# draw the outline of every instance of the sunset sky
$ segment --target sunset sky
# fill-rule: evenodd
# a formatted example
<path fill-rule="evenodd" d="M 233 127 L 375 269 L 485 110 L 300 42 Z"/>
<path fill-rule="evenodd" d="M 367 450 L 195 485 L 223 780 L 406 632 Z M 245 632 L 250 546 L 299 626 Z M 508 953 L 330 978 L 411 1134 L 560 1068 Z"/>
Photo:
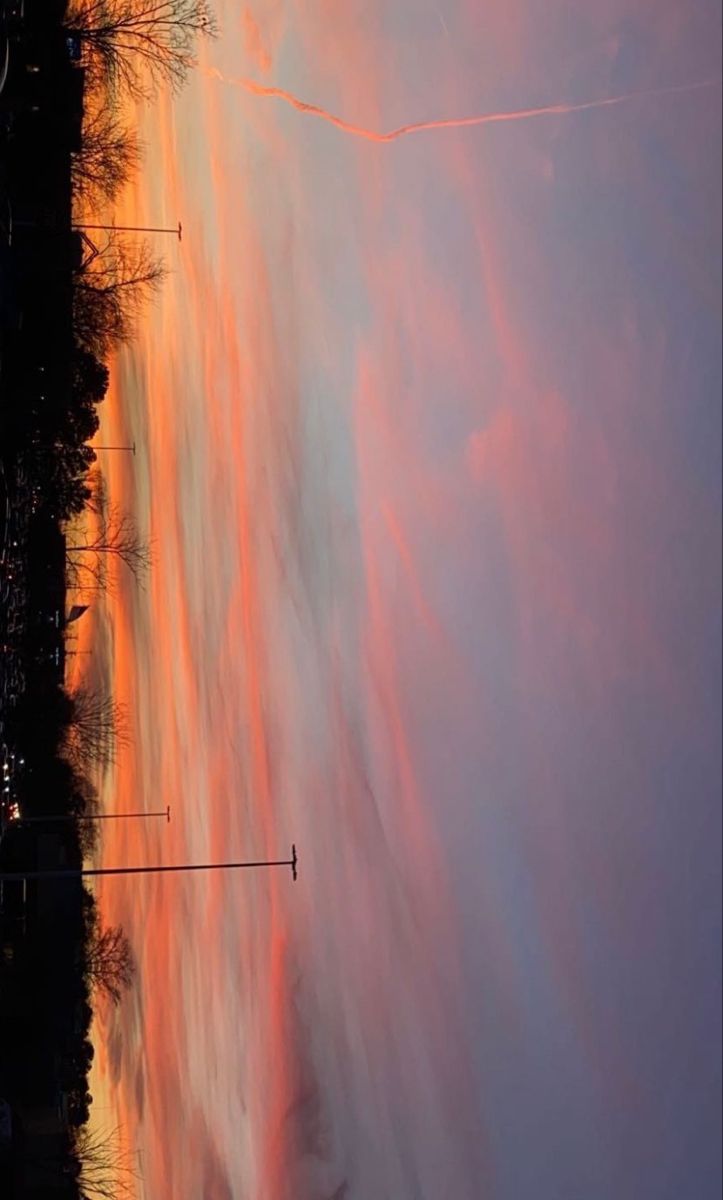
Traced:
<path fill-rule="evenodd" d="M 710 1200 L 720 1194 L 721 722 L 720 16 L 716 0 L 607 0 L 603 3 L 454 0 L 223 0 L 220 40 L 202 46 L 200 68 L 177 100 L 164 96 L 138 112 L 146 166 L 116 219 L 184 225 L 184 243 L 159 243 L 173 272 L 131 346 L 115 363 L 101 440 L 136 439 L 138 455 L 105 454 L 110 491 L 154 541 L 155 564 L 144 591 L 121 579 L 114 599 L 95 610 L 93 670 L 130 709 L 134 739 L 105 785 L 109 811 L 172 806 L 171 826 L 124 822 L 104 840 L 105 865 L 285 856 L 296 842 L 301 876 L 279 873 L 112 880 L 100 890 L 104 915 L 128 930 L 140 968 L 133 992 L 96 1023 L 95 1121 L 121 1126 L 149 1200 Z M 212 71 L 286 89 L 355 123 L 382 131 L 416 121 L 561 104 L 710 81 L 708 88 L 638 97 L 616 107 L 464 130 L 439 129 L 385 145 L 357 140 L 318 119 L 215 79 Z"/>

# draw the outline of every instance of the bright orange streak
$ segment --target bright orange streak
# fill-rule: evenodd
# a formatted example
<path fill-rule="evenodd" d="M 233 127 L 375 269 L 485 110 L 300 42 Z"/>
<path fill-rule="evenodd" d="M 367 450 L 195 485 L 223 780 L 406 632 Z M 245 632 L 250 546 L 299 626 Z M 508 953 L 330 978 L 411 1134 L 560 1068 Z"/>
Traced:
<path fill-rule="evenodd" d="M 384 133 L 354 124 L 316 105 L 303 101 L 290 92 L 279 87 L 263 85 L 244 77 L 230 78 L 225 76 L 216 68 L 208 68 L 205 72 L 208 76 L 230 85 L 238 87 L 256 96 L 280 99 L 300 112 L 316 117 L 355 137 L 378 143 L 389 143 L 411 134 L 435 130 L 479 126 L 516 121 L 523 121 L 546 116 L 563 115 L 619 105 L 637 98 L 667 95 L 680 92 L 688 92 L 716 86 L 721 82 L 712 80 L 630 92 L 611 97 L 574 104 L 558 104 L 532 108 L 410 123 Z"/>

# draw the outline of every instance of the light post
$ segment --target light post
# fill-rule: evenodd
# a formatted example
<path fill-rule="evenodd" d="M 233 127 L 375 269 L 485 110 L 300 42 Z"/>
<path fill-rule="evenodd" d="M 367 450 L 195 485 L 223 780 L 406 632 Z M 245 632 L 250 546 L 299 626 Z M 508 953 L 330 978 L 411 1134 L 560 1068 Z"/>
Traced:
<path fill-rule="evenodd" d="M 179 221 L 176 227 L 155 227 L 133 226 L 109 224 L 103 224 L 81 223 L 75 222 L 73 227 L 77 229 L 82 229 L 99 230 L 113 232 L 136 232 L 170 234 L 177 236 L 179 243 L 182 239 L 182 223 Z"/>
<path fill-rule="evenodd" d="M 9 872 L 0 872 L 0 886 L 6 882 L 24 882 L 47 879 L 59 879 L 78 880 L 88 877 L 130 875 L 206 871 L 213 871 L 286 867 L 291 867 L 293 881 L 297 880 L 298 875 L 297 871 L 298 859 L 295 845 L 292 844 L 292 857 L 287 860 L 262 860 L 231 862 L 108 868 L 66 868 Z"/>
<path fill-rule="evenodd" d="M 56 822 L 113 820 L 128 819 L 143 819 L 159 817 L 165 817 L 168 824 L 170 823 L 170 805 L 164 810 L 158 810 L 103 814 L 85 814 L 81 815 L 69 814 L 56 815 L 52 814 L 30 816 L 26 817 L 21 816 L 13 823 L 18 824 Z"/>

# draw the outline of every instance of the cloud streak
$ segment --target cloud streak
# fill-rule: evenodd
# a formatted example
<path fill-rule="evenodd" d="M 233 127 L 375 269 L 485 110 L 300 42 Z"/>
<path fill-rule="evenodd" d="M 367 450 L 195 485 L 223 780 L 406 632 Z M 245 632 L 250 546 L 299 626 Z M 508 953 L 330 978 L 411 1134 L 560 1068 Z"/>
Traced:
<path fill-rule="evenodd" d="M 720 86 L 720 80 L 707 80 L 628 92 L 619 95 L 577 103 L 561 103 L 530 108 L 457 117 L 434 119 L 408 123 L 386 132 L 380 132 L 352 122 L 335 114 L 320 106 L 304 101 L 288 90 L 276 86 L 264 85 L 246 77 L 227 77 L 215 66 L 203 69 L 208 77 L 241 89 L 254 96 L 281 100 L 303 114 L 317 118 L 356 138 L 380 144 L 392 143 L 410 135 L 443 130 L 468 128 L 529 121 L 541 118 L 567 116 L 587 111 L 598 110 L 626 104 L 638 99 L 694 92 Z"/>

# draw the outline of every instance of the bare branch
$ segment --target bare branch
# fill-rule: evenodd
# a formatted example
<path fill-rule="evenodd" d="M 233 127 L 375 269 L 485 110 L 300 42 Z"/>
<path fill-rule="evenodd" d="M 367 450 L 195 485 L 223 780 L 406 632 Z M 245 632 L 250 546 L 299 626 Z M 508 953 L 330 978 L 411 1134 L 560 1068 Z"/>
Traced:
<path fill-rule="evenodd" d="M 86 508 L 98 518 L 104 518 L 108 504 L 108 492 L 106 479 L 100 468 L 96 467 L 89 471 L 86 480 L 89 493 Z"/>
<path fill-rule="evenodd" d="M 79 687 L 68 696 L 69 712 L 63 747 L 64 756 L 79 773 L 93 765 L 105 766 L 115 761 L 118 749 L 128 745 L 130 738 L 126 709 L 110 696 L 89 688 Z"/>
<path fill-rule="evenodd" d="M 76 821 L 76 826 L 80 851 L 84 860 L 88 860 L 93 859 L 97 852 L 100 841 L 100 825 L 98 821 L 83 819 Z"/>
<path fill-rule="evenodd" d="M 189 71 L 196 64 L 195 43 L 199 36 L 216 37 L 217 22 L 207 0 L 72 0 L 66 16 L 66 26 L 81 38 L 90 74 L 113 90 L 122 90 L 137 98 L 147 97 L 163 83 L 178 91 L 182 86 Z"/>
<path fill-rule="evenodd" d="M 72 156 L 71 175 L 74 200 L 85 205 L 106 201 L 113 201 L 138 168 L 141 157 L 140 144 L 134 131 L 122 122 L 116 107 L 111 103 L 103 103 L 84 115 L 81 148 Z"/>
<path fill-rule="evenodd" d="M 77 1184 L 80 1197 L 84 1200 L 119 1200 L 123 1197 L 134 1195 L 136 1174 L 129 1151 L 122 1144 L 119 1128 L 109 1132 L 90 1128 L 86 1125 L 77 1131 L 73 1140 L 73 1152 L 78 1164 Z"/>
<path fill-rule="evenodd" d="M 116 1005 L 120 1002 L 123 992 L 132 984 L 136 970 L 135 960 L 127 937 L 121 926 L 110 926 L 102 930 L 98 927 L 91 931 L 85 943 L 85 975 L 90 986 L 102 992 Z"/>
<path fill-rule="evenodd" d="M 114 348 L 129 341 L 133 335 L 137 320 L 144 306 L 156 293 L 167 273 L 162 260 L 153 254 L 147 242 L 130 243 L 112 237 L 86 270 L 78 272 L 74 278 L 73 299 L 74 333 L 79 346 L 103 359 Z"/>
<path fill-rule="evenodd" d="M 113 561 L 120 562 L 128 569 L 137 581 L 142 581 L 152 564 L 153 557 L 150 543 L 141 536 L 132 516 L 112 504 L 108 504 L 98 529 L 92 532 L 80 530 L 68 534 L 66 542 L 66 575 L 69 586 L 82 590 L 108 590 L 107 565 Z"/>

